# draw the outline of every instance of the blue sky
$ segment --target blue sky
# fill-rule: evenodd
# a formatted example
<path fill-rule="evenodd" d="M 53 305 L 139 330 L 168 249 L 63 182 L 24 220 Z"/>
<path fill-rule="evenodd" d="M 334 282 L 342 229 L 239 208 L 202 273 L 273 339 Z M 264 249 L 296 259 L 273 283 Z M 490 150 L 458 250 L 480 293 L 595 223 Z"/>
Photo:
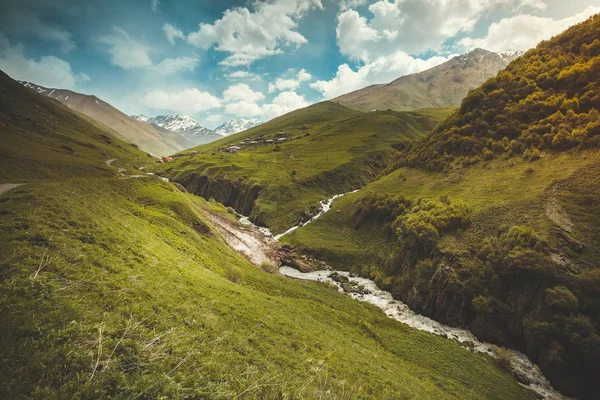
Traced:
<path fill-rule="evenodd" d="M 129 114 L 188 114 L 212 128 L 233 117 L 268 119 L 321 100 L 328 99 L 371 84 L 388 82 L 400 76 L 425 70 L 477 47 L 493 50 L 525 50 L 600 11 L 600 0 L 375 0 L 256 0 L 236 1 L 178 0 L 93 1 L 61 0 L 4 0 L 0 6 L 0 68 L 16 79 L 28 80 L 46 86 L 65 88 L 96 95 Z"/>

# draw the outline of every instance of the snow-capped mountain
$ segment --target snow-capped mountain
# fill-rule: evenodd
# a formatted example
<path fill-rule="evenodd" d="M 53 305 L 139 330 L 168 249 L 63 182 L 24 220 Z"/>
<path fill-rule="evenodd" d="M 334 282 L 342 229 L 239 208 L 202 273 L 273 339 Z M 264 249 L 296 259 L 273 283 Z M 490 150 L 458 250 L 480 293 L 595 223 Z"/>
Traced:
<path fill-rule="evenodd" d="M 159 126 L 170 131 L 176 132 L 190 140 L 195 144 L 204 144 L 218 139 L 220 136 L 213 131 L 205 127 L 190 116 L 180 115 L 162 115 L 153 117 L 149 117 L 142 114 L 137 115 L 132 115 L 132 118 Z"/>
<path fill-rule="evenodd" d="M 495 53 L 497 54 L 504 60 L 510 62 L 515 59 L 523 55 L 526 52 L 519 50 L 504 50 L 506 51 L 502 51 Z"/>
<path fill-rule="evenodd" d="M 139 121 L 148 122 L 150 119 L 151 118 L 143 114 L 139 114 L 137 115 L 132 115 L 131 118 L 132 118 Z"/>
<path fill-rule="evenodd" d="M 251 119 L 235 118 L 237 119 L 232 119 L 226 122 L 215 129 L 215 133 L 216 133 L 222 136 L 227 136 L 244 131 L 259 125 L 263 123 L 263 122 L 257 119 Z"/>

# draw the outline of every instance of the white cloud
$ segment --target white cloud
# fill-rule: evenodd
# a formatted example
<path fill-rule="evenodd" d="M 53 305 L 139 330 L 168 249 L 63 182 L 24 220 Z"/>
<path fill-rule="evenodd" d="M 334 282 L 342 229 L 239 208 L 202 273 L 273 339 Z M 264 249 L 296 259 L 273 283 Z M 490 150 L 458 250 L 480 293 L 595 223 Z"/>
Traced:
<path fill-rule="evenodd" d="M 266 104 L 261 107 L 262 115 L 263 115 L 262 120 L 267 121 L 274 118 L 295 110 L 301 108 L 309 106 L 310 104 L 303 96 L 291 91 L 287 91 L 281 93 L 273 99 L 273 100 L 270 104 Z"/>
<path fill-rule="evenodd" d="M 389 56 L 380 58 L 359 68 L 355 71 L 349 66 L 345 64 L 340 65 L 334 78 L 328 81 L 320 80 L 313 83 L 309 86 L 322 93 L 324 99 L 331 99 L 355 90 L 374 84 L 387 83 L 402 76 L 427 70 L 448 60 L 446 57 L 435 56 L 425 60 L 412 57 L 401 51 L 397 51 Z"/>
<path fill-rule="evenodd" d="M 352 9 L 342 11 L 338 16 L 338 22 L 336 30 L 337 40 L 341 53 L 357 61 L 370 62 L 386 56 L 400 49 L 409 54 L 420 54 L 430 50 L 439 51 L 446 40 L 459 34 L 471 32 L 477 22 L 491 12 L 500 8 L 515 11 L 525 7 L 539 9 L 544 7 L 545 3 L 539 0 L 379 0 L 367 7 L 373 16 L 369 19 Z"/>
<path fill-rule="evenodd" d="M 485 37 L 477 38 L 464 38 L 458 43 L 468 50 L 478 47 L 493 51 L 512 50 L 526 50 L 536 46 L 540 41 L 549 39 L 565 30 L 569 27 L 582 21 L 595 14 L 600 12 L 600 7 L 596 7 L 590 6 L 581 13 L 561 19 L 556 19 L 531 15 L 519 15 L 503 19 L 496 23 L 491 24 Z"/>
<path fill-rule="evenodd" d="M 365 5 L 367 2 L 367 0 L 340 0 L 340 9 L 343 11 L 348 9 L 353 8 L 359 7 Z"/>
<path fill-rule="evenodd" d="M 164 32 L 167 39 L 171 44 L 175 44 L 175 39 L 178 38 L 185 40 L 185 36 L 183 32 L 184 31 L 182 31 L 176 27 L 168 23 L 165 23 L 162 28 L 163 32 Z"/>
<path fill-rule="evenodd" d="M 259 106 L 254 102 L 242 101 L 228 104 L 225 107 L 225 112 L 228 114 L 244 117 L 252 117 L 256 116 L 261 115 L 262 111 L 260 106 Z"/>
<path fill-rule="evenodd" d="M 166 111 L 170 111 L 180 113 L 197 113 L 221 107 L 221 100 L 207 92 L 203 92 L 195 88 L 181 90 L 177 92 L 166 92 L 158 90 L 153 91 L 145 95 L 141 100 L 142 104 L 154 109 Z"/>
<path fill-rule="evenodd" d="M 158 9 L 159 4 L 160 6 L 160 1 L 158 0 L 151 0 L 151 8 L 153 12 L 156 12 Z"/>
<path fill-rule="evenodd" d="M 111 55 L 111 63 L 116 66 L 126 69 L 140 68 L 152 66 L 152 62 L 149 55 L 150 48 L 144 44 L 133 39 L 126 31 L 119 27 L 113 25 L 112 33 L 100 36 L 98 41 L 109 46 L 108 50 Z"/>
<path fill-rule="evenodd" d="M 226 74 L 226 77 L 231 80 L 243 79 L 250 80 L 260 80 L 260 76 L 252 72 L 239 70 L 240 71 L 235 71 L 231 73 Z"/>
<path fill-rule="evenodd" d="M 150 53 L 154 50 L 145 44 L 131 37 L 128 32 L 118 26 L 113 26 L 111 33 L 98 37 L 98 41 L 109 46 L 108 51 L 111 56 L 111 64 L 128 70 L 135 69 L 142 69 L 163 75 L 168 75 L 180 72 L 193 72 L 199 63 L 199 57 L 186 57 L 166 58 L 156 64 L 151 60 Z M 166 23 L 163 27 L 168 40 L 170 37 L 173 41 L 177 34 L 176 31 L 173 37 L 168 36 L 173 33 L 171 28 L 177 29 Z"/>
<path fill-rule="evenodd" d="M 200 60 L 196 57 L 180 57 L 178 58 L 167 58 L 163 60 L 158 64 L 152 67 L 152 70 L 162 75 L 168 75 L 176 73 L 182 71 L 194 71 Z"/>
<path fill-rule="evenodd" d="M 239 101 L 250 102 L 255 103 L 259 101 L 264 100 L 265 97 L 262 93 L 252 90 L 247 84 L 241 83 L 229 87 L 224 91 L 223 96 L 223 100 L 226 102 L 235 102 Z"/>
<path fill-rule="evenodd" d="M 189 43 L 206 50 L 213 47 L 218 51 L 230 53 L 220 64 L 231 67 L 236 66 L 249 65 L 256 60 L 283 52 L 282 47 L 294 45 L 299 46 L 307 42 L 306 38 L 297 31 L 298 26 L 297 22 L 308 11 L 314 8 L 322 9 L 321 0 L 282 0 L 262 1 L 256 0 L 253 4 L 253 11 L 243 7 L 226 10 L 222 18 L 211 24 L 201 23 L 198 31 L 190 33 L 187 38 Z"/>
<path fill-rule="evenodd" d="M 293 78 L 288 79 L 280 78 L 276 79 L 275 82 L 269 83 L 268 88 L 269 94 L 277 91 L 293 91 L 300 87 L 301 83 L 312 80 L 312 75 L 308 73 L 304 68 Z"/>
<path fill-rule="evenodd" d="M 50 87 L 70 89 L 77 89 L 77 85 L 90 80 L 88 76 L 82 73 L 75 73 L 68 62 L 54 56 L 43 56 L 38 60 L 26 58 L 23 53 L 23 47 L 20 45 L 11 46 L 7 38 L 0 34 L 0 69 L 2 70 L 14 79 L 29 81 L 46 87 Z"/>

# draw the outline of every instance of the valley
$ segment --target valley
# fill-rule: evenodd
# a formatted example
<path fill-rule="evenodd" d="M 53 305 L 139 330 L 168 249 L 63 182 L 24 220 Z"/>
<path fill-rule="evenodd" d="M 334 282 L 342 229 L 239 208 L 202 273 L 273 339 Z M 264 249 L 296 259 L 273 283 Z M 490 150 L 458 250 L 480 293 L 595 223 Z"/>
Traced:
<path fill-rule="evenodd" d="M 47 24 L 53 5 L 1 6 L 0 69 L 0 100 L 0 399 L 405 399 L 592 400 L 600 389 L 600 56 L 600 8 L 591 6 L 581 13 L 556 19 L 564 11 L 542 2 L 505 3 L 362 1 L 341 2 L 261 0 L 242 5 L 170 5 L 152 1 L 143 12 L 134 4 L 122 8 L 123 16 L 95 13 L 93 2 Z M 88 25 L 71 31 L 61 27 L 76 16 Z M 115 20 L 107 31 L 97 30 L 108 15 Z M 326 30 L 326 19 L 334 18 L 337 28 Z M 93 94 L 123 106 L 126 113 Z M 86 31 L 87 43 L 74 34 Z M 44 47 L 29 49 L 41 39 Z"/>

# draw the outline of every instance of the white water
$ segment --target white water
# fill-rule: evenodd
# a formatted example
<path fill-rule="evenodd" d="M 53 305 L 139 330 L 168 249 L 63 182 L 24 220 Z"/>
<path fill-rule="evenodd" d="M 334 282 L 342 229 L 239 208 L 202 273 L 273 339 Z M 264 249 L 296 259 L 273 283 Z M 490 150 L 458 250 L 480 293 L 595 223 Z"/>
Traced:
<path fill-rule="evenodd" d="M 251 226 L 257 229 L 262 232 L 265 236 L 273 238 L 274 241 L 278 241 L 282 237 L 286 235 L 291 233 L 299 228 L 308 224 L 316 220 L 321 217 L 324 213 L 328 212 L 331 208 L 333 201 L 348 194 L 354 193 L 358 192 L 359 189 L 353 191 L 341 194 L 334 195 L 334 196 L 328 199 L 320 201 L 320 205 L 321 209 L 317 214 L 307 221 L 298 225 L 292 227 L 280 234 L 274 236 L 272 232 L 267 228 L 258 226 L 252 223 L 248 217 L 241 214 L 237 213 L 240 223 L 246 226 Z"/>
<path fill-rule="evenodd" d="M 281 266 L 280 271 L 283 275 L 293 278 L 305 280 L 329 282 L 337 286 L 339 292 L 344 292 L 339 283 L 331 279 L 329 275 L 335 272 L 342 276 L 348 277 L 349 281 L 357 286 L 361 286 L 365 289 L 364 293 L 347 293 L 354 299 L 370 303 L 381 309 L 387 316 L 414 328 L 443 336 L 467 345 L 475 351 L 487 354 L 492 357 L 496 358 L 496 351 L 499 347 L 490 343 L 480 342 L 469 330 L 447 326 L 429 318 L 415 313 L 403 302 L 393 299 L 391 294 L 378 288 L 374 282 L 368 279 L 357 277 L 350 277 L 349 272 L 341 271 L 324 270 L 305 273 L 287 266 Z M 532 383 L 524 386 L 532 390 L 545 399 L 552 400 L 567 399 L 558 392 L 554 390 L 537 365 L 533 363 L 523 354 L 515 350 L 505 349 L 510 358 L 510 368 L 515 374 L 525 378 Z"/>
<path fill-rule="evenodd" d="M 374 282 L 366 278 L 352 277 L 345 271 L 322 270 L 305 273 L 287 266 L 281 266 L 280 271 L 283 275 L 293 278 L 305 280 L 330 282 L 338 287 L 338 291 L 344 292 L 340 283 L 330 279 L 329 275 L 335 272 L 348 278 L 350 282 L 365 289 L 363 293 L 346 293 L 354 299 L 370 303 L 381 309 L 387 316 L 416 329 L 439 335 L 465 344 L 474 351 L 496 358 L 499 347 L 489 343 L 479 341 L 471 332 L 466 329 L 452 327 L 444 325 L 427 317 L 417 314 L 402 302 L 394 299 L 390 293 L 379 289 Z M 530 384 L 524 386 L 532 390 L 544 399 L 551 400 L 568 399 L 555 390 L 536 365 L 523 354 L 515 350 L 504 349 L 505 354 L 510 356 L 510 368 L 516 376 L 524 377 Z M 240 223 L 247 226 L 252 226 L 258 230 L 267 237 L 277 241 L 282 237 L 316 220 L 331 209 L 333 201 L 347 194 L 357 192 L 358 190 L 336 195 L 320 202 L 321 211 L 305 223 L 295 226 L 278 235 L 274 236 L 268 228 L 256 226 L 245 216 L 238 214 Z"/>

